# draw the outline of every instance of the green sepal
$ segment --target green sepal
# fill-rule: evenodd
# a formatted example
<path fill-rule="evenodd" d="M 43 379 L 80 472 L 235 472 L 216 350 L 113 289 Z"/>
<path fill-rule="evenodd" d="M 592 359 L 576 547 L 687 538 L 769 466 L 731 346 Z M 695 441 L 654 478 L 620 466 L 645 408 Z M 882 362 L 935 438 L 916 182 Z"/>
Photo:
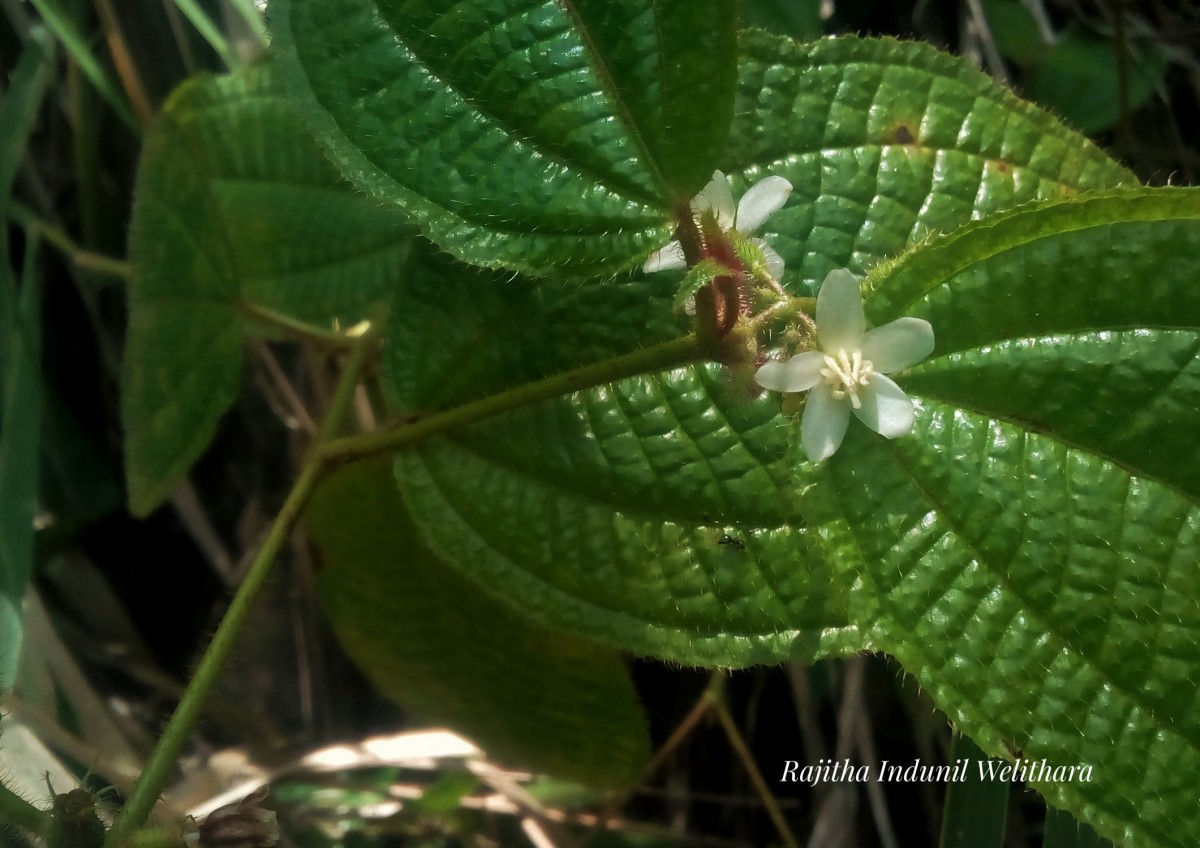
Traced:
<path fill-rule="evenodd" d="M 710 284 L 718 277 L 729 273 L 725 267 L 715 260 L 711 259 L 705 259 L 688 270 L 681 282 L 672 304 L 674 311 L 681 314 L 687 312 L 687 307 L 701 289 Z"/>

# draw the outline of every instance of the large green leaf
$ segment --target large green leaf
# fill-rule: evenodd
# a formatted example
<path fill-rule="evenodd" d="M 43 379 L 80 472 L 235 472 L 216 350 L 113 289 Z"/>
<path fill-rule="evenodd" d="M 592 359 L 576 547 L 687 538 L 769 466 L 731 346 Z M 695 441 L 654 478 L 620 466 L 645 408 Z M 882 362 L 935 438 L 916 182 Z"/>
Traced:
<path fill-rule="evenodd" d="M 822 539 L 805 532 L 786 448 L 787 428 L 773 404 L 753 403 L 726 388 L 719 370 L 696 367 L 621 383 L 499 417 L 399 456 L 396 469 L 419 522 L 436 550 L 491 588 L 552 623 L 618 644 L 698 664 L 769 661 L 796 651 L 810 654 L 845 644 L 847 580 L 829 572 L 837 558 L 824 556 Z M 680 321 L 671 311 L 673 284 L 669 278 L 617 281 L 598 288 L 491 276 L 431 255 L 415 263 L 399 294 L 405 307 L 393 309 L 385 364 L 396 404 L 412 410 L 444 407 L 681 333 Z"/>
<path fill-rule="evenodd" d="M 713 366 L 683 368 L 577 394 L 474 426 L 400 455 L 397 474 L 431 547 L 482 583 L 543 620 L 639 651 L 690 663 L 736 665 L 845 651 L 870 644 L 851 615 L 851 598 L 861 591 L 854 557 L 841 554 L 853 542 L 824 523 L 837 512 L 819 495 L 827 469 L 801 462 L 775 398 L 755 395 Z M 831 266 L 868 267 L 930 229 L 950 230 L 1015 202 L 1123 181 L 1127 175 L 1086 142 L 975 73 L 923 46 L 854 39 L 801 46 L 752 35 L 739 89 L 738 126 L 728 161 L 750 175 L 785 169 L 797 186 L 794 199 L 773 219 L 797 234 L 768 236 L 788 255 L 787 285 L 801 290 Z M 670 275 L 622 280 L 593 289 L 477 276 L 444 260 L 423 260 L 400 291 L 404 309 L 394 309 L 386 365 L 395 403 L 410 412 L 443 408 L 680 333 Z M 881 80 L 897 76 L 907 82 L 894 96 L 946 89 L 948 106 L 929 107 L 931 125 L 975 126 L 976 113 L 1045 136 L 1032 155 L 1013 147 L 1008 171 L 989 166 L 992 147 L 973 134 L 933 133 L 922 150 L 900 150 L 874 122 Z M 779 143 L 755 136 L 757 128 L 783 135 Z M 842 129 L 824 128 L 830 114 Z"/>
<path fill-rule="evenodd" d="M 725 140 L 731 115 L 735 60 L 735 3 L 730 0 L 481 0 L 469 3 L 443 3 L 426 0 L 272 0 L 273 26 L 285 69 L 309 118 L 344 173 L 362 188 L 402 206 L 434 242 L 470 263 L 542 274 L 558 269 L 573 275 L 612 272 L 639 261 L 668 240 L 672 204 L 688 198 L 707 181 Z"/>
<path fill-rule="evenodd" d="M 787 286 L 795 291 L 812 291 L 836 267 L 863 273 L 882 257 L 894 256 L 912 242 L 1033 199 L 1069 196 L 1079 191 L 1135 182 L 1132 175 L 1058 120 L 957 59 L 924 44 L 878 39 L 837 38 L 801 45 L 757 32 L 743 35 L 737 106 L 724 165 L 741 186 L 772 173 L 788 178 L 795 188 L 787 206 L 768 221 L 761 233 L 788 262 Z"/>
<path fill-rule="evenodd" d="M 319 587 L 323 605 L 347 651 L 381 691 L 428 721 L 445 723 L 471 737 L 490 754 L 534 769 L 604 787 L 627 787 L 641 775 L 649 755 L 649 740 L 637 698 L 619 655 L 531 625 L 491 599 L 428 551 L 407 516 L 386 460 L 348 466 L 320 484 L 305 517 L 323 561 Z"/>
<path fill-rule="evenodd" d="M 355 321 L 395 283 L 407 252 L 406 226 L 397 214 L 354 192 L 333 170 L 280 94 L 270 65 L 235 75 L 193 79 L 176 91 L 147 138 L 138 174 L 130 243 L 134 273 L 130 287 L 130 326 L 126 352 L 123 405 L 130 500 L 134 513 L 146 514 L 160 502 L 208 444 L 219 419 L 238 393 L 242 361 L 241 342 L 247 319 L 264 310 L 311 322 Z"/>
<path fill-rule="evenodd" d="M 1139 190 L 1092 196 L 1000 216 L 924 246 L 870 278 L 869 316 L 878 323 L 904 313 L 929 319 L 937 335 L 936 355 L 901 378 L 920 406 L 915 434 L 889 443 L 856 427 L 830 465 L 828 493 L 843 516 L 832 523 L 849 538 L 872 604 L 856 612 L 878 648 L 894 653 L 948 714 L 994 755 L 1018 749 L 1027 760 L 1093 767 L 1091 782 L 1031 780 L 1031 784 L 1109 837 L 1134 844 L 1190 846 L 1200 825 L 1194 778 L 1200 771 L 1200 723 L 1194 681 L 1200 662 L 1200 464 L 1194 437 L 1200 430 L 1200 216 L 1200 190 Z"/>

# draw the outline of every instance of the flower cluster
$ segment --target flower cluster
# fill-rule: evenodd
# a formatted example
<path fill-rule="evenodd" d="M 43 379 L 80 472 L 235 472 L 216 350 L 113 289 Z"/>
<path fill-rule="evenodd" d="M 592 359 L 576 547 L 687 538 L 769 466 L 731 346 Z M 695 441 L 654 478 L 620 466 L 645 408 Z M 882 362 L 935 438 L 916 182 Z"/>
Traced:
<path fill-rule="evenodd" d="M 851 414 L 885 438 L 896 438 L 910 432 L 916 420 L 912 401 L 886 374 L 905 369 L 926 358 L 934 348 L 934 334 L 928 321 L 906 317 L 867 331 L 858 279 L 847 270 L 835 270 L 826 277 L 817 296 L 815 321 L 817 349 L 805 351 L 785 361 L 768 361 L 758 369 L 753 379 L 768 390 L 790 393 L 809 392 L 801 423 L 801 442 L 810 460 L 818 463 L 832 456 L 843 442 Z M 768 176 L 751 187 L 736 205 L 727 177 L 718 170 L 702 191 L 691 202 L 690 207 L 705 237 L 705 255 L 732 235 L 732 244 L 752 244 L 761 255 L 773 289 L 785 300 L 787 296 L 778 283 L 784 272 L 784 259 L 764 241 L 747 237 L 771 215 L 784 206 L 793 186 L 783 177 Z M 642 266 L 645 273 L 688 267 L 681 242 L 676 239 L 650 256 Z M 693 290 L 683 289 L 680 297 L 690 295 Z"/>
<path fill-rule="evenodd" d="M 784 392 L 809 392 L 801 423 L 801 442 L 809 459 L 818 463 L 830 457 L 841 446 L 851 414 L 887 439 L 906 435 L 913 427 L 915 416 L 911 400 L 886 374 L 906 369 L 929 356 L 935 346 L 932 326 L 925 320 L 906 317 L 867 331 L 858 279 L 847 270 L 835 270 L 826 277 L 818 294 L 816 308 L 817 350 L 803 352 L 785 361 L 770 361 L 759 367 L 754 380 L 768 390 Z"/>

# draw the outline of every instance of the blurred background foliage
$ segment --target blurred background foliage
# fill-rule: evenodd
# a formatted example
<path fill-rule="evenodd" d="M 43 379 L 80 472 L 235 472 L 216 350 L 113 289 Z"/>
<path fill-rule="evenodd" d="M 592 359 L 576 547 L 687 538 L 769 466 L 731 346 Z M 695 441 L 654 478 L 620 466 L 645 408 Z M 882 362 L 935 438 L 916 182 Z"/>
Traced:
<path fill-rule="evenodd" d="M 0 0 L 0 219 L 7 232 L 0 267 L 0 635 L 27 589 L 23 684 L 3 692 L 5 771 L 30 771 L 32 793 L 42 773 L 93 772 L 93 786 L 116 785 L 145 756 L 239 578 L 241 564 L 290 488 L 307 433 L 306 407 L 331 392 L 335 369 L 325 353 L 284 344 L 252 343 L 249 380 L 211 447 L 165 508 L 138 522 L 125 512 L 118 395 L 125 313 L 124 262 L 133 180 L 143 133 L 173 88 L 192 74 L 249 65 L 266 49 L 266 29 L 253 0 Z M 852 757 L 865 762 L 948 761 L 961 744 L 915 685 L 887 657 L 865 656 L 802 667 L 760 668 L 723 675 L 631 660 L 632 673 L 649 720 L 656 767 L 637 790 L 613 803 L 543 778 L 517 785 L 512 775 L 396 766 L 311 772 L 275 784 L 273 799 L 292 845 L 305 846 L 523 844 L 533 825 L 556 831 L 559 845 L 765 845 L 783 841 L 746 765 Z M 847 32 L 925 40 L 956 53 L 1087 133 L 1150 184 L 1195 184 L 1200 157 L 1200 5 L 1188 0 L 743 0 L 742 21 L 802 40 Z M 335 741 L 359 740 L 412 727 L 406 714 L 373 691 L 346 660 L 315 606 L 313 560 L 302 534 L 297 534 L 192 747 L 174 803 L 194 809 L 241 776 L 265 773 Z M 941 784 L 785 785 L 766 775 L 795 839 L 820 846 L 1097 844 L 1092 835 L 1018 786 L 986 797 L 945 798 Z M 944 816 L 977 824 L 959 844 Z M 16 661 L 12 645 L 0 643 L 0 679 Z"/>

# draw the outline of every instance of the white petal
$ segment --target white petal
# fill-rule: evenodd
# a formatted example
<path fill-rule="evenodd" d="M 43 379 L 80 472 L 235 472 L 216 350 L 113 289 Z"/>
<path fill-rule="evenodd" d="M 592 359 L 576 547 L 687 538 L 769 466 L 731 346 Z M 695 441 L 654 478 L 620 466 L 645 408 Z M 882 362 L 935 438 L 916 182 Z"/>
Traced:
<path fill-rule="evenodd" d="M 727 177 L 720 171 L 714 171 L 712 179 L 691 202 L 691 209 L 697 214 L 708 212 L 714 213 L 719 226 L 724 230 L 732 229 L 735 221 L 736 210 L 731 189 Z"/>
<path fill-rule="evenodd" d="M 784 362 L 776 361 L 768 361 L 759 368 L 754 378 L 758 384 L 769 390 L 784 392 L 802 392 L 813 388 L 821 380 L 820 371 L 824 364 L 824 356 L 818 352 L 808 351 L 793 357 Z"/>
<path fill-rule="evenodd" d="M 781 281 L 785 268 L 785 264 L 783 259 L 767 242 L 762 239 L 755 238 L 750 240 L 762 251 L 766 263 L 768 272 L 774 280 Z"/>
<path fill-rule="evenodd" d="M 930 323 L 922 319 L 905 317 L 868 331 L 863 338 L 861 345 L 863 358 L 870 361 L 877 373 L 890 373 L 903 370 L 925 359 L 934 350 L 934 335 Z"/>
<path fill-rule="evenodd" d="M 915 413 L 912 402 L 899 386 L 888 377 L 877 374 L 858 392 L 862 402 L 861 408 L 854 410 L 855 416 L 872 430 L 890 439 L 905 435 L 911 431 L 915 421 Z"/>
<path fill-rule="evenodd" d="M 686 267 L 686 260 L 681 243 L 677 240 L 671 242 L 650 256 L 642 266 L 642 270 L 647 273 L 652 273 L 660 271 L 682 269 Z"/>
<path fill-rule="evenodd" d="M 835 399 L 832 395 L 832 387 L 825 382 L 815 387 L 810 393 L 807 399 L 801 423 L 801 441 L 808 458 L 814 462 L 820 462 L 832 456 L 841 445 L 848 425 L 850 414 L 850 403 L 844 399 Z"/>
<path fill-rule="evenodd" d="M 740 200 L 737 206 L 735 227 L 738 231 L 744 234 L 752 233 L 771 215 L 784 205 L 793 187 L 790 182 L 780 176 L 768 176 L 749 188 Z"/>
<path fill-rule="evenodd" d="M 825 279 L 818 294 L 816 308 L 816 322 L 821 349 L 832 355 L 837 355 L 839 351 L 845 351 L 848 355 L 859 348 L 866 326 L 858 278 L 845 269 L 839 269 L 830 272 Z"/>

